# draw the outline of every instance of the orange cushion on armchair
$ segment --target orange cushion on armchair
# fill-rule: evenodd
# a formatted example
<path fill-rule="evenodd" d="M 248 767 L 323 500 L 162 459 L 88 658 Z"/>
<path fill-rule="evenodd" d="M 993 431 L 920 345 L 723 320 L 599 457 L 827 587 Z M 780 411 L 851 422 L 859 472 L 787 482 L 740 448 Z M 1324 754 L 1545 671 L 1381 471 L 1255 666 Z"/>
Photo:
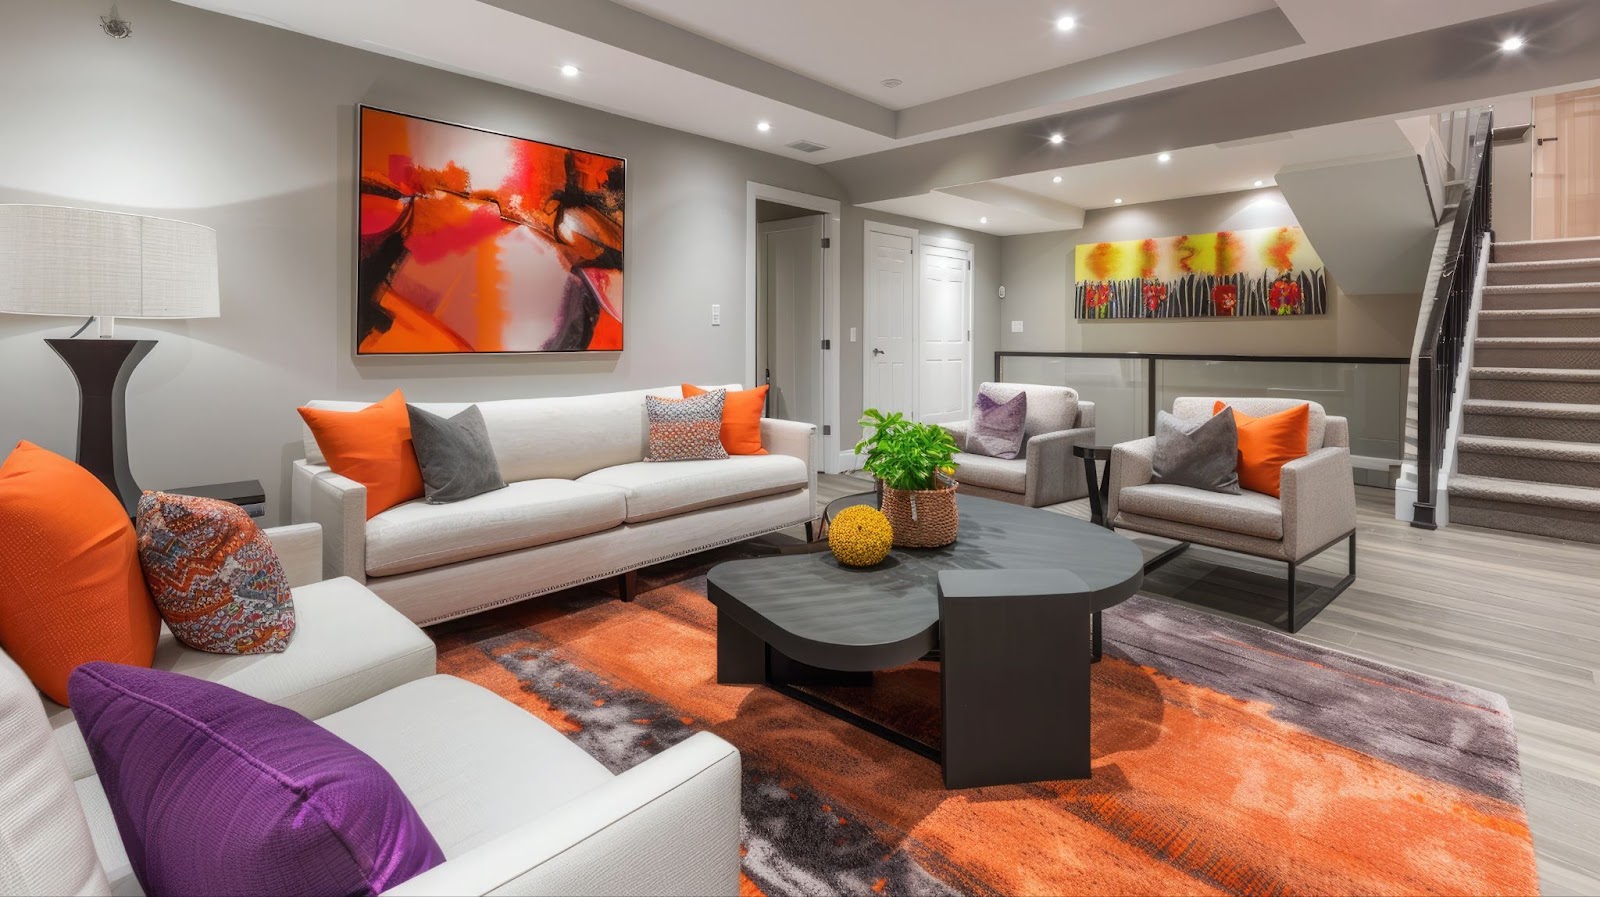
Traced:
<path fill-rule="evenodd" d="M 310 429 L 331 470 L 367 487 L 367 519 L 397 504 L 424 496 L 424 484 L 412 442 L 408 412 L 402 391 L 396 390 L 381 401 L 358 411 L 339 411 L 302 407 L 298 411 Z"/>
<path fill-rule="evenodd" d="M 753 389 L 728 391 L 725 395 L 720 439 L 729 455 L 768 455 L 761 442 L 760 422 L 764 412 L 768 386 L 763 385 Z M 685 382 L 682 386 L 683 397 L 687 398 L 703 394 L 708 391 Z"/>
<path fill-rule="evenodd" d="M 161 620 L 143 579 L 134 528 L 120 500 L 87 470 L 59 455 L 24 441 L 0 464 L 0 586 L 0 644 L 42 692 L 64 706 L 68 701 L 67 679 L 77 666 L 94 660 L 146 667 L 152 665 Z"/>
<path fill-rule="evenodd" d="M 1281 468 L 1289 462 L 1305 456 L 1308 452 L 1308 435 L 1310 419 L 1310 404 L 1301 404 L 1281 412 L 1258 418 L 1249 416 L 1219 401 L 1214 404 L 1214 415 L 1230 409 L 1233 413 L 1238 434 L 1239 453 L 1238 470 L 1239 483 L 1242 488 L 1276 497 L 1280 495 Z"/>

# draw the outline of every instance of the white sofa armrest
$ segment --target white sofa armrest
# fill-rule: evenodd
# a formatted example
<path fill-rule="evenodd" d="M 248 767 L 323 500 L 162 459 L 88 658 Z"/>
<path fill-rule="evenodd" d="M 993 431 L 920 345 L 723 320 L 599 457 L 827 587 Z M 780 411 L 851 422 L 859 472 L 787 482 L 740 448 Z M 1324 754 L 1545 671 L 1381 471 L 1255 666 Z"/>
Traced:
<path fill-rule="evenodd" d="M 960 451 L 965 451 L 966 442 L 970 432 L 971 420 L 946 423 L 939 425 L 949 433 Z"/>
<path fill-rule="evenodd" d="M 762 418 L 760 424 L 762 445 L 769 453 L 786 455 L 798 458 L 805 463 L 808 474 L 808 491 L 814 511 L 817 492 L 817 471 L 818 467 L 817 428 L 812 424 L 778 419 Z"/>
<path fill-rule="evenodd" d="M 1284 518 L 1284 550 L 1288 560 L 1299 561 L 1356 528 L 1356 505 L 1352 466 L 1349 450 L 1341 445 L 1320 449 L 1282 466 L 1280 477 L 1280 500 Z"/>
<path fill-rule="evenodd" d="M 1088 496 L 1088 485 L 1081 466 L 1072 454 L 1073 446 L 1080 444 L 1093 444 L 1097 434 L 1093 426 L 1039 434 L 1028 439 L 1026 445 L 1026 489 L 1027 503 L 1033 507 L 1041 507 Z"/>
<path fill-rule="evenodd" d="M 303 459 L 295 462 L 291 474 L 291 520 L 296 523 L 309 522 L 321 524 L 323 545 L 323 578 L 348 577 L 365 584 L 366 486 L 332 472 L 327 466 L 311 463 Z"/>
<path fill-rule="evenodd" d="M 289 586 L 293 588 L 321 581 L 323 576 L 322 526 L 316 523 L 301 523 L 269 528 L 262 531 L 268 538 L 284 570 Z"/>
<path fill-rule="evenodd" d="M 456 857 L 386 892 L 390 895 L 734 895 L 739 891 L 740 845 L 740 760 L 737 750 L 714 734 L 702 732 L 625 772 L 601 786 L 500 837 Z"/>
<path fill-rule="evenodd" d="M 1108 475 L 1108 496 L 1105 514 L 1108 523 L 1114 523 L 1119 512 L 1118 505 L 1119 492 L 1122 488 L 1149 484 L 1153 475 L 1153 457 L 1157 438 L 1153 436 L 1118 444 L 1113 446 Z"/>

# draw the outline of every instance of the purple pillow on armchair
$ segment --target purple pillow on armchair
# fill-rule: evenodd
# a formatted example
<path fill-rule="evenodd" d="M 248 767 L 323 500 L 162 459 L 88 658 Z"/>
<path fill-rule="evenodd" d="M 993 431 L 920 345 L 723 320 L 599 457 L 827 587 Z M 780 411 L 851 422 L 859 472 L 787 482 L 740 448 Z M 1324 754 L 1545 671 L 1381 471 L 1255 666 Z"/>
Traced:
<path fill-rule="evenodd" d="M 999 401 L 980 390 L 975 403 L 972 424 L 967 436 L 965 449 L 968 453 L 1009 460 L 1016 458 L 1022 449 L 1027 412 L 1027 394 L 1020 391 L 1008 401 Z"/>
<path fill-rule="evenodd" d="M 379 894 L 445 861 L 442 851 L 394 780 L 375 760 L 299 714 L 214 683 L 164 671 L 94 661 L 76 668 L 67 683 L 73 709 L 103 786 L 134 873 L 146 894 L 177 895 Z"/>

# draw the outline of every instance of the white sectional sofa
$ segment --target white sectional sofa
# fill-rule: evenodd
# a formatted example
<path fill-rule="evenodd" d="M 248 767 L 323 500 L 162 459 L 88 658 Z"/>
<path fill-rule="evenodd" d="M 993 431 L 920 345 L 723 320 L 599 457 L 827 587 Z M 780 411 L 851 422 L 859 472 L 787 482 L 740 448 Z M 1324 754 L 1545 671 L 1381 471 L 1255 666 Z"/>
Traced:
<path fill-rule="evenodd" d="M 183 647 L 163 627 L 154 666 L 205 679 L 298 711 L 368 754 L 388 771 L 411 801 L 446 855 L 446 862 L 388 892 L 397 895 L 580 894 L 737 894 L 739 882 L 740 757 L 733 747 L 712 733 L 701 732 L 615 776 L 562 734 L 510 702 L 476 685 L 435 672 L 435 647 L 426 634 L 365 588 L 347 578 L 316 582 L 322 564 L 319 528 L 303 525 L 267 530 L 293 588 L 297 627 L 286 652 L 251 656 L 212 655 Z M 0 650 L 0 897 L 49 894 L 134 895 L 141 893 L 109 804 L 71 710 L 43 698 L 9 656 Z"/>
<path fill-rule="evenodd" d="M 431 506 L 418 498 L 365 519 L 365 487 L 328 469 L 308 428 L 304 436 L 306 458 L 294 463 L 290 511 L 293 520 L 320 523 L 324 531 L 326 577 L 346 576 L 369 587 L 415 623 L 427 625 L 586 582 L 628 574 L 640 567 L 810 522 L 815 518 L 816 434 L 811 424 L 765 419 L 760 426 L 766 454 L 713 461 L 647 462 L 646 394 L 680 399 L 680 387 L 584 396 L 478 402 L 507 488 L 455 503 Z M 423 409 L 448 417 L 474 403 L 416 403 Z M 311 401 L 313 408 L 360 410 L 367 402 Z"/>

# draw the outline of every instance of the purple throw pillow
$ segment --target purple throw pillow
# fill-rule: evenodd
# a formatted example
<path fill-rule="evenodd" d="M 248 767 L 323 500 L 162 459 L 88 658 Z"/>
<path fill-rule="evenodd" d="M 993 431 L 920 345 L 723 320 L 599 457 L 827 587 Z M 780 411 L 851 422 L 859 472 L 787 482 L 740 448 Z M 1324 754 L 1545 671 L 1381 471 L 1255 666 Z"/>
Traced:
<path fill-rule="evenodd" d="M 445 861 L 442 851 L 390 774 L 364 753 L 299 714 L 214 683 L 164 671 L 94 661 L 76 668 L 68 682 L 71 704 L 107 797 L 133 870 L 145 893 L 171 895 L 379 894 Z"/>
<path fill-rule="evenodd" d="M 1016 458 L 1023 447 L 1027 408 L 1027 393 L 1019 392 L 1009 400 L 1000 402 L 980 390 L 976 401 L 973 419 L 966 441 L 965 449 L 968 453 L 1009 460 Z"/>

